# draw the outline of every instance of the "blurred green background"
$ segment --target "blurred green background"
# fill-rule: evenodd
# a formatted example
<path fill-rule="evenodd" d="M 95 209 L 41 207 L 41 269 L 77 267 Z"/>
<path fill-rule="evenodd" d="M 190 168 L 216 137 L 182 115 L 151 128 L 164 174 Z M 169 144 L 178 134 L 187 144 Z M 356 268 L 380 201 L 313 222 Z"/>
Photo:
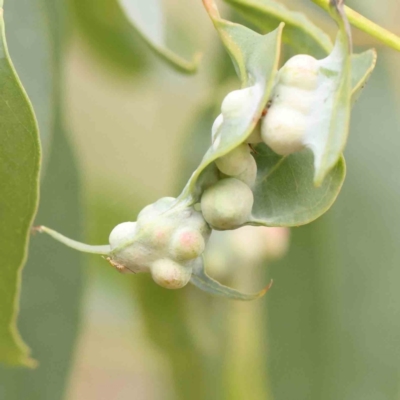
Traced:
<path fill-rule="evenodd" d="M 285 250 L 287 234 L 271 234 L 265 238 L 266 251 L 262 260 L 240 253 L 232 238 L 218 236 L 209 257 L 212 275 L 240 289 L 253 291 L 273 277 L 274 286 L 264 299 L 242 304 L 212 297 L 190 287 L 175 292 L 157 287 L 148 276 L 126 276 L 116 273 L 101 257 L 80 255 L 44 237 L 32 237 L 29 261 L 24 271 L 19 326 L 40 365 L 36 371 L 0 368 L 0 400 L 126 400 L 213 399 L 264 400 L 400 400 L 400 179 L 400 137 L 400 55 L 354 29 L 356 50 L 374 46 L 378 49 L 378 65 L 353 112 L 350 138 L 345 154 L 349 171 L 338 201 L 327 214 L 314 223 L 291 231 L 289 249 Z M 41 205 L 37 220 L 78 239 L 97 244 L 106 244 L 110 230 L 120 222 L 134 220 L 141 208 L 163 196 L 176 196 L 207 146 L 211 124 L 218 112 L 214 105 L 232 86 L 233 71 L 200 0 L 164 0 L 169 44 L 184 57 L 202 49 L 204 55 L 197 75 L 181 75 L 159 60 L 126 25 L 113 0 L 8 0 L 4 6 L 11 56 L 37 112 L 43 141 L 44 159 Z M 348 0 L 348 5 L 399 35 L 399 1 Z M 336 29 L 327 16 L 307 0 L 283 1 L 293 8 L 306 13 L 333 36 Z M 243 21 L 227 7 L 220 4 L 222 14 Z"/>

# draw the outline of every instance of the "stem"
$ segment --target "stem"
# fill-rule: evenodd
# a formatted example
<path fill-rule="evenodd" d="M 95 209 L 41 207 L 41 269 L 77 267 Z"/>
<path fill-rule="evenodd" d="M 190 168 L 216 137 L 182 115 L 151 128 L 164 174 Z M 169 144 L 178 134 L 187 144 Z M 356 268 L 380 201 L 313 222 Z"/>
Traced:
<path fill-rule="evenodd" d="M 71 239 L 51 229 L 44 226 L 33 227 L 33 231 L 42 232 L 46 233 L 58 241 L 64 244 L 69 247 L 82 252 L 96 254 L 107 255 L 110 253 L 111 249 L 109 245 L 104 245 L 94 246 L 82 243 Z"/>
<path fill-rule="evenodd" d="M 376 24 L 360 14 L 345 5 L 345 12 L 348 19 L 351 24 L 357 28 L 365 32 L 390 47 L 400 52 L 400 37 L 387 30 Z M 328 12 L 329 10 L 329 0 L 310 0 Z"/>

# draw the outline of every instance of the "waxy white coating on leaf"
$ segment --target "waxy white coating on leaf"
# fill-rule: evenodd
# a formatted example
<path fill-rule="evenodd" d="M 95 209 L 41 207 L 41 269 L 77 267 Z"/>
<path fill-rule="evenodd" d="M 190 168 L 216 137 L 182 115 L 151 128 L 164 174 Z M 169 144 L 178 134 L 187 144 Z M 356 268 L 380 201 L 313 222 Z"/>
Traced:
<path fill-rule="evenodd" d="M 116 226 L 111 232 L 109 236 L 109 242 L 112 250 L 121 245 L 133 239 L 136 233 L 136 222 L 125 222 Z"/>
<path fill-rule="evenodd" d="M 156 260 L 151 266 L 150 269 L 153 280 L 159 285 L 165 288 L 170 289 L 178 289 L 184 287 L 189 281 L 191 276 L 192 270 L 191 266 L 185 266 L 167 258 Z"/>
<path fill-rule="evenodd" d="M 281 69 L 279 72 L 279 82 L 285 85 L 296 87 L 306 90 L 315 90 L 318 85 L 319 65 L 318 60 L 311 56 L 300 54 L 289 59 Z"/>
<path fill-rule="evenodd" d="M 243 172 L 248 167 L 251 162 L 252 157 L 250 153 L 250 147 L 246 144 L 241 144 L 235 148 L 227 154 L 219 158 L 215 162 L 218 169 L 223 173 L 230 176 L 234 176 L 239 174 Z"/>
<path fill-rule="evenodd" d="M 254 199 L 252 191 L 246 184 L 239 180 L 234 178 L 221 179 L 218 183 L 217 183 L 204 191 L 201 201 L 201 205 L 204 218 L 213 228 L 221 230 L 234 229 L 243 224 L 248 220 L 253 204 Z"/>

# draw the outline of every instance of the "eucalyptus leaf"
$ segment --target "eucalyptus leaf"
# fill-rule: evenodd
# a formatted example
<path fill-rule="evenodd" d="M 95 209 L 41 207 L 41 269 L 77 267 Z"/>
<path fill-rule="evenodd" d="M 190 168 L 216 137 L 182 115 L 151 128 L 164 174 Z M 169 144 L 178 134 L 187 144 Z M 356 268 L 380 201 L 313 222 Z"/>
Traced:
<path fill-rule="evenodd" d="M 222 108 L 223 121 L 217 132 L 218 138 L 208 150 L 204 156 L 199 166 L 192 175 L 182 193 L 179 199 L 185 199 L 191 202 L 197 201 L 202 191 L 197 182 L 203 171 L 216 159 L 226 154 L 246 140 L 254 129 L 270 96 L 276 73 L 280 50 L 280 42 L 283 23 L 274 31 L 267 35 L 261 35 L 241 25 L 221 19 L 213 1 L 205 0 L 204 3 L 226 49 L 231 57 L 242 84 L 242 89 L 232 92 L 225 98 Z M 239 105 L 234 112 L 228 110 L 224 111 L 225 102 L 235 102 Z"/>
<path fill-rule="evenodd" d="M 0 179 L 2 183 L 2 189 L 0 199 L 0 258 L 3 265 L 0 280 L 0 361 L 12 364 L 23 365 L 32 367 L 35 363 L 29 356 L 30 351 L 21 339 L 16 326 L 20 286 L 21 271 L 26 259 L 31 223 L 36 213 L 38 201 L 38 186 L 40 163 L 40 148 L 38 128 L 31 104 L 20 82 L 9 55 L 6 42 L 3 12 L 1 7 L 0 23 L 1 27 L 0 50 L 0 94 L 2 101 L 2 108 L 0 122 L 1 141 L 0 152 Z"/>
<path fill-rule="evenodd" d="M 292 11 L 284 5 L 272 0 L 224 0 L 233 7 L 264 33 L 268 33 L 277 27 L 281 22 L 285 22 L 285 28 L 282 35 L 282 41 L 290 46 L 297 52 L 311 55 L 317 58 L 321 58 L 327 55 L 331 50 L 333 45 L 331 39 L 323 30 L 318 27 L 302 13 Z"/>
<path fill-rule="evenodd" d="M 315 94 L 314 106 L 309 117 L 313 122 L 307 129 L 304 142 L 307 147 L 311 148 L 314 154 L 314 184 L 318 186 L 322 183 L 329 171 L 335 166 L 345 147 L 349 129 L 351 102 L 351 38 L 348 29 L 347 20 L 339 24 L 340 29 L 336 41 L 334 49 L 328 57 L 319 61 L 321 79 Z"/>
<path fill-rule="evenodd" d="M 136 32 L 142 37 L 153 51 L 165 61 L 178 70 L 185 73 L 193 73 L 197 71 L 198 65 L 202 54 L 196 53 L 190 61 L 186 60 L 169 49 L 166 43 L 165 38 L 164 19 L 160 0 L 118 0 L 118 3 L 123 11 L 127 19 Z"/>
<path fill-rule="evenodd" d="M 140 72 L 149 67 L 149 64 L 147 47 L 137 32 L 132 30 L 131 24 L 126 19 L 124 13 L 115 0 L 69 0 L 69 5 L 71 10 L 74 24 L 79 30 L 80 35 L 85 41 L 92 53 L 99 58 L 102 66 L 110 67 L 117 72 L 123 74 L 132 75 Z"/>
<path fill-rule="evenodd" d="M 328 174 L 325 180 L 320 187 L 314 187 L 313 182 L 313 158 L 310 151 L 292 154 L 286 157 L 280 156 L 271 151 L 267 146 L 261 144 L 256 149 L 255 157 L 258 167 L 258 174 L 254 192 L 255 196 L 253 211 L 249 224 L 272 226 L 298 226 L 311 222 L 328 210 L 335 200 L 342 186 L 345 176 L 345 164 L 343 156 L 339 162 Z M 376 63 L 376 50 L 369 50 L 360 54 L 353 56 L 352 61 L 353 65 L 352 72 L 352 101 L 354 102 L 356 97 L 364 86 Z"/>
<path fill-rule="evenodd" d="M 326 33 L 318 27 L 302 13 L 292 11 L 284 5 L 272 0 L 224 0 L 229 4 L 239 11 L 242 15 L 260 29 L 262 33 L 267 33 L 276 28 L 280 22 L 285 22 L 285 28 L 282 35 L 282 41 L 290 45 L 298 53 L 302 53 L 311 55 L 317 58 L 322 58 L 328 55 L 332 51 L 333 45 L 332 41 Z M 359 54 L 352 54 L 352 72 L 353 102 L 357 99 L 359 92 L 371 74 L 376 64 L 376 51 L 372 49 Z"/>
<path fill-rule="evenodd" d="M 200 289 L 213 295 L 229 298 L 230 299 L 246 301 L 254 300 L 263 296 L 269 290 L 272 285 L 272 281 L 263 289 L 257 293 L 249 294 L 243 293 L 235 289 L 230 288 L 221 284 L 206 274 L 204 263 L 204 258 L 198 261 L 193 269 L 192 276 L 190 282 L 194 285 Z"/>
<path fill-rule="evenodd" d="M 286 156 L 279 156 L 262 143 L 256 147 L 256 159 L 258 170 L 257 178 L 254 190 L 254 204 L 251 218 L 247 224 L 252 225 L 281 226 L 297 226 L 309 223 L 323 214 L 331 207 L 339 193 L 345 177 L 345 163 L 342 157 L 337 164 L 328 174 L 321 186 L 315 187 L 313 181 L 313 154 L 308 150 Z"/>
<path fill-rule="evenodd" d="M 351 99 L 353 105 L 356 102 L 361 92 L 371 75 L 376 65 L 377 58 L 377 54 L 375 49 L 371 49 L 359 54 L 353 54 L 351 59 L 352 63 L 351 68 L 351 86 L 352 88 Z"/>

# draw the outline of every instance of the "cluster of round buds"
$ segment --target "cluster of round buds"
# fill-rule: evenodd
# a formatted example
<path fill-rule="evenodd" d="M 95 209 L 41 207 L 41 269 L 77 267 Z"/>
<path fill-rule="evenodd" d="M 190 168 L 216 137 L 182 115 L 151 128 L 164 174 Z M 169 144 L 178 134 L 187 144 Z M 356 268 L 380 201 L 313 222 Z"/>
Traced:
<path fill-rule="evenodd" d="M 144 208 L 139 214 L 136 222 L 125 222 L 116 226 L 111 233 L 109 239 L 111 248 L 110 263 L 122 272 L 132 273 L 143 272 L 150 272 L 155 282 L 166 288 L 173 289 L 181 288 L 189 282 L 194 264 L 203 252 L 211 231 L 202 214 L 191 207 L 174 206 L 175 199 L 167 196 Z"/>
<path fill-rule="evenodd" d="M 305 134 L 312 121 L 310 116 L 319 83 L 319 74 L 320 66 L 318 60 L 308 55 L 296 55 L 287 61 L 285 65 L 279 71 L 276 84 L 273 93 L 270 106 L 266 116 L 262 119 L 261 126 L 261 132 L 262 140 L 276 153 L 282 155 L 287 155 L 302 150 L 305 145 Z"/>
<path fill-rule="evenodd" d="M 204 217 L 211 227 L 218 230 L 226 230 L 235 229 L 244 224 L 249 218 L 253 205 L 254 199 L 252 189 L 256 181 L 257 169 L 256 161 L 251 153 L 251 149 L 248 143 L 257 143 L 261 141 L 260 132 L 256 130 L 246 142 L 241 144 L 225 155 L 217 159 L 215 163 L 219 171 L 220 180 L 205 190 L 201 199 L 201 209 Z M 247 96 L 252 93 L 241 90 L 229 93 L 225 98 L 221 107 L 222 114 L 217 117 L 212 128 L 212 142 L 214 143 L 219 140 L 218 134 L 219 129 L 223 122 L 223 116 L 229 116 L 234 117 L 241 112 L 241 107 L 245 102 L 242 96 Z"/>

